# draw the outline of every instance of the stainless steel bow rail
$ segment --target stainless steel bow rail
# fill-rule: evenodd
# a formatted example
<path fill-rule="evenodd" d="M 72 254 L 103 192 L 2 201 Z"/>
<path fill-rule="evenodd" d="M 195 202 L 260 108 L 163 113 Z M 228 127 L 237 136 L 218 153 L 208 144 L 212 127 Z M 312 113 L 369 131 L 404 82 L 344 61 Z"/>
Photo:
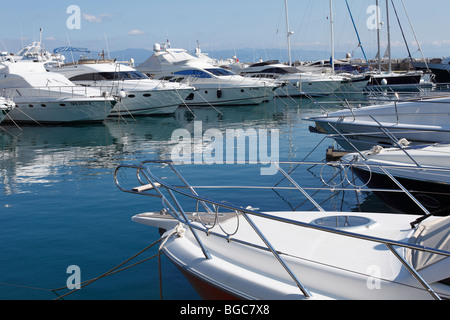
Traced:
<path fill-rule="evenodd" d="M 225 239 L 229 242 L 233 242 L 249 246 L 272 253 L 277 260 L 295 283 L 304 296 L 308 298 L 312 296 L 310 292 L 301 282 L 297 276 L 283 260 L 282 253 L 276 250 L 254 222 L 251 217 L 259 217 L 304 228 L 317 230 L 338 235 L 370 241 L 385 245 L 434 299 L 441 299 L 412 266 L 396 251 L 396 247 L 400 247 L 450 257 L 450 252 L 398 241 L 363 235 L 323 226 L 305 223 L 264 213 L 250 207 L 245 208 L 207 198 L 198 194 L 196 189 L 216 189 L 220 188 L 229 189 L 287 189 L 298 190 L 309 200 L 314 204 L 319 211 L 324 211 L 312 198 L 307 192 L 308 188 L 303 188 L 285 171 L 280 166 L 281 164 L 310 165 L 331 165 L 321 162 L 282 162 L 275 164 L 279 171 L 292 183 L 294 187 L 264 186 L 192 186 L 187 182 L 171 161 L 157 160 L 149 160 L 136 165 L 121 165 L 116 168 L 114 175 L 116 185 L 123 192 L 154 197 L 161 199 L 163 209 L 162 211 L 189 228 L 199 245 L 206 259 L 212 259 L 207 247 L 198 236 L 198 232 L 202 232 L 209 236 L 215 236 Z M 254 231 L 263 242 L 265 247 L 244 241 L 233 237 L 239 228 L 238 223 L 234 232 L 227 232 L 220 225 L 221 210 L 227 210 L 227 213 L 234 213 L 237 217 L 241 216 L 247 221 Z M 157 177 L 149 167 L 150 165 L 169 167 L 182 184 L 177 186 L 166 183 L 164 179 Z M 133 187 L 124 187 L 119 180 L 129 185 L 127 177 L 121 177 L 125 172 L 131 169 L 134 173 L 135 183 L 140 185 Z M 195 210 L 190 214 L 186 211 L 178 197 L 187 198 L 194 203 Z M 208 215 L 213 218 L 206 224 L 201 218 Z M 200 224 L 194 223 L 189 217 L 196 217 Z M 221 231 L 212 231 L 215 225 L 220 226 Z M 382 190 L 386 191 L 399 192 L 398 190 Z M 365 187 L 365 191 L 374 191 Z M 409 192 L 404 188 L 400 192 Z M 333 186 L 330 190 L 337 190 Z M 362 191 L 360 187 L 354 189 Z"/>

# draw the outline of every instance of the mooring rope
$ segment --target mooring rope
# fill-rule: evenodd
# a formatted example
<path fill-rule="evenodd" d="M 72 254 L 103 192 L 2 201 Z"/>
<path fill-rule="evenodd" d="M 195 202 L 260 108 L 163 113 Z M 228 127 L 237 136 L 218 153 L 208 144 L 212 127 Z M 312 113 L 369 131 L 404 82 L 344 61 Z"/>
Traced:
<path fill-rule="evenodd" d="M 75 289 L 60 296 L 53 300 L 59 300 L 71 294 L 80 290 L 90 284 L 96 281 L 105 277 L 119 272 L 144 262 L 158 256 L 159 254 L 154 255 L 150 257 L 132 265 L 119 269 L 121 267 L 127 263 L 140 255 L 151 248 L 158 243 L 165 239 L 166 237 L 163 237 L 154 242 L 153 243 L 134 255 L 110 270 L 95 278 L 80 283 L 80 288 Z M 51 290 L 55 293 L 60 290 L 68 289 L 66 285 L 66 287 L 59 288 Z M 172 234 L 166 236 L 170 237 Z"/>
<path fill-rule="evenodd" d="M 142 260 L 127 266 L 123 267 L 124 265 L 150 249 L 157 244 L 163 241 L 173 235 L 175 233 L 171 233 L 165 237 L 163 237 L 154 242 L 142 250 L 110 270 L 97 277 L 79 283 L 80 287 L 79 289 L 74 289 L 62 295 L 60 295 L 56 292 L 67 289 L 69 288 L 67 286 L 53 289 L 41 288 L 39 287 L 22 285 L 3 282 L 0 282 L 0 285 L 7 286 L 17 287 L 36 290 L 51 292 L 59 296 L 53 300 L 59 300 L 77 291 L 98 280 L 106 277 L 120 272 L 143 263 L 157 257 L 158 257 L 160 261 L 160 251 L 163 247 L 161 245 L 157 253 L 151 256 Z M 161 274 L 161 270 L 159 271 L 160 283 L 160 287 L 161 299 L 162 297 L 162 289 Z M 159 260 L 159 265 L 161 263 Z M 161 268 L 161 266 L 158 267 Z"/>

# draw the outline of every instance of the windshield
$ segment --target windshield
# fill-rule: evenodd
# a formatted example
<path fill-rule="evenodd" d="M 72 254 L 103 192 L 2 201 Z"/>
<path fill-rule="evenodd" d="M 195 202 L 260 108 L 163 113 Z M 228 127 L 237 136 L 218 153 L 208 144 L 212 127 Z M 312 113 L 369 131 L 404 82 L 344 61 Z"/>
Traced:
<path fill-rule="evenodd" d="M 204 69 L 207 71 L 217 76 L 231 76 L 235 74 L 227 70 L 220 68 L 214 68 L 212 69 Z"/>
<path fill-rule="evenodd" d="M 75 76 L 70 79 L 72 81 L 102 81 L 109 80 L 107 81 L 129 80 L 144 80 L 149 78 L 141 73 L 137 71 L 128 71 L 126 72 L 108 72 L 92 73 Z"/>
<path fill-rule="evenodd" d="M 98 73 L 102 76 L 108 80 L 138 80 L 147 79 L 147 77 L 143 74 L 137 71 L 129 71 L 125 72 L 104 72 Z"/>
<path fill-rule="evenodd" d="M 292 74 L 299 73 L 299 70 L 293 67 L 274 67 L 270 68 L 267 68 L 260 72 L 263 73 L 267 73 L 284 74 Z"/>
<path fill-rule="evenodd" d="M 199 78 L 211 78 L 211 76 L 207 73 L 203 71 L 199 70 L 184 70 L 173 73 L 176 75 L 180 75 L 191 76 Z"/>

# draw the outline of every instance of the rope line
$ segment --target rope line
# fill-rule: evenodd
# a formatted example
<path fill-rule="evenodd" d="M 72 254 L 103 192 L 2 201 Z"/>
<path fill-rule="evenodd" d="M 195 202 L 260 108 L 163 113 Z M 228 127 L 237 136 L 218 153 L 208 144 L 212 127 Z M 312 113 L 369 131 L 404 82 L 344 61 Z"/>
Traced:
<path fill-rule="evenodd" d="M 101 275 L 95 278 L 82 282 L 82 285 L 78 288 L 64 294 L 53 300 L 59 300 L 71 294 L 80 290 L 90 284 L 98 280 L 110 275 L 129 268 L 130 267 L 138 264 L 156 256 L 158 255 L 153 256 L 133 265 L 120 269 L 119 268 L 151 248 L 158 243 L 164 239 L 165 239 L 165 237 L 159 239 L 139 252 L 113 268 Z M 67 289 L 67 287 L 62 287 L 64 288 L 53 289 L 52 291 L 54 292 L 60 290 Z M 169 237 L 173 234 L 171 234 L 166 237 Z"/>
<path fill-rule="evenodd" d="M 172 236 L 175 232 L 165 237 L 163 237 L 154 242 L 142 250 L 110 270 L 97 277 L 78 283 L 82 286 L 78 289 L 74 289 L 62 295 L 60 295 L 56 292 L 68 289 L 68 286 L 53 289 L 49 289 L 45 288 L 8 283 L 4 282 L 0 282 L 0 285 L 7 286 L 23 288 L 42 291 L 51 292 L 58 296 L 54 300 L 62 299 L 67 296 L 77 291 L 98 280 L 106 277 L 120 272 L 141 264 L 155 258 L 160 256 L 160 250 L 163 248 L 160 246 L 158 253 L 139 261 L 127 266 L 123 267 L 124 265 L 150 249 L 157 244 Z M 160 278 L 160 291 L 162 295 L 162 284 Z M 161 272 L 159 272 L 159 276 L 161 277 Z"/>

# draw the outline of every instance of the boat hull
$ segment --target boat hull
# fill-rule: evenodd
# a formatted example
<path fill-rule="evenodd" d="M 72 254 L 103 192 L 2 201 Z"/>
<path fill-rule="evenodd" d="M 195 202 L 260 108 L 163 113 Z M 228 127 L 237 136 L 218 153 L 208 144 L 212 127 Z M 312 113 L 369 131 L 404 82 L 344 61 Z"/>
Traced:
<path fill-rule="evenodd" d="M 334 140 L 340 144 L 344 149 L 354 151 L 355 148 L 359 150 L 369 150 L 373 145 L 390 146 L 395 146 L 394 141 L 384 134 L 377 125 L 368 123 L 364 124 L 362 122 L 356 123 L 335 123 L 331 122 L 331 125 L 339 131 L 345 138 L 337 134 L 335 130 L 330 126 L 328 122 L 316 121 L 316 127 L 319 132 L 334 135 Z M 450 141 L 450 130 L 445 130 L 438 126 L 429 126 L 399 125 L 395 123 L 384 123 L 383 128 L 388 130 L 388 132 L 398 139 L 405 139 L 414 144 L 421 144 L 444 143 Z"/>
<path fill-rule="evenodd" d="M 185 104 L 189 106 L 224 106 L 228 105 L 232 106 L 247 105 L 258 105 L 274 97 L 274 87 L 266 87 L 262 86 L 256 87 L 224 87 L 204 86 L 196 85 L 197 90 L 190 94 L 184 101 L 183 105 Z"/>
<path fill-rule="evenodd" d="M 371 77 L 366 87 L 367 89 L 372 90 L 374 89 L 379 90 L 407 91 L 420 91 L 421 87 L 431 86 L 431 84 L 421 84 L 422 74 L 388 74 L 386 75 L 375 75 Z"/>
<path fill-rule="evenodd" d="M 187 227 L 179 225 L 177 220 L 172 221 L 173 230 L 169 229 L 162 237 L 169 236 L 161 250 L 184 274 L 204 299 L 226 299 L 230 298 L 268 300 L 354 299 L 358 300 L 373 299 L 432 299 L 431 295 L 415 280 L 389 250 L 376 243 L 372 243 L 362 240 L 356 241 L 337 234 L 328 234 L 313 228 L 305 228 L 300 233 L 296 226 L 288 225 L 275 221 L 267 222 L 265 218 L 252 217 L 253 222 L 266 238 L 281 255 L 282 259 L 308 290 L 311 296 L 307 297 L 279 263 L 272 253 L 264 249 L 264 244 L 242 217 L 234 218 L 240 220 L 238 232 L 227 239 L 216 235 L 220 228 L 232 233 L 238 223 L 233 219 L 220 222 L 220 227 L 213 227 L 208 235 L 198 231 L 196 238 Z M 342 225 L 343 230 L 358 234 L 397 239 L 405 239 L 411 235 L 410 222 L 416 220 L 416 215 L 368 214 L 357 214 L 368 218 L 369 223 L 352 226 Z M 276 217 L 302 221 L 306 223 L 321 225 L 321 219 L 341 217 L 345 219 L 354 213 L 283 212 L 270 214 Z M 157 214 L 142 214 L 133 217 L 133 221 L 154 226 L 159 225 Z M 372 287 L 371 270 L 372 266 L 377 266 L 377 288 Z M 206 258 L 196 239 L 202 242 L 211 259 Z M 161 223 L 165 228 L 170 227 L 170 221 Z M 433 280 L 431 275 L 422 274 L 426 279 Z"/>
<path fill-rule="evenodd" d="M 411 195 L 415 198 L 432 214 L 438 216 L 446 216 L 450 214 L 450 185 L 446 183 L 435 181 L 419 181 L 416 179 L 402 177 L 395 174 L 393 175 L 399 183 L 409 191 Z M 409 214 L 424 215 L 425 213 L 409 196 L 403 193 L 386 192 L 378 191 L 374 193 L 389 206 L 399 212 Z M 366 182 L 368 187 L 376 189 L 385 189 L 398 190 L 399 188 L 391 178 L 384 174 L 375 172 L 371 172 L 357 167 L 352 167 L 352 170 L 361 181 Z"/>
<path fill-rule="evenodd" d="M 110 113 L 110 116 L 136 116 L 159 115 L 173 114 L 180 105 L 182 105 L 184 100 L 193 90 L 189 89 L 182 89 L 178 90 L 163 90 L 141 91 L 126 91 L 127 96 L 119 101 Z"/>
<path fill-rule="evenodd" d="M 224 288 L 222 288 L 218 285 L 213 283 L 213 282 L 190 273 L 190 272 L 181 266 L 177 264 L 175 260 L 170 259 L 169 255 L 169 260 L 176 266 L 203 300 L 225 301 L 232 300 L 240 300 L 240 297 L 235 296 L 233 293 L 229 292 Z"/>
<path fill-rule="evenodd" d="M 379 190 L 400 190 L 399 186 L 388 175 L 385 170 L 391 175 L 432 214 L 446 217 L 450 212 L 450 169 L 448 162 L 450 151 L 450 144 L 434 144 L 427 146 L 384 149 L 377 147 L 369 151 L 363 151 L 362 156 L 357 153 L 346 155 L 341 159 L 342 163 L 350 165 L 350 170 L 361 180 L 362 184 L 378 190 L 375 194 L 391 207 L 403 213 L 422 215 L 426 213 L 406 193 L 390 192 L 384 192 Z"/>
<path fill-rule="evenodd" d="M 116 100 L 106 99 L 91 99 L 87 98 L 77 99 L 63 99 L 50 101 L 46 100 L 38 101 L 22 101 L 16 98 L 16 106 L 9 112 L 8 116 L 4 121 L 8 122 L 25 123 L 36 123 L 45 124 L 97 122 L 101 122 L 106 119 L 116 103 Z"/>
<path fill-rule="evenodd" d="M 436 64 L 430 63 L 426 64 L 422 62 L 414 62 L 413 64 L 416 69 L 426 71 L 430 70 L 435 76 L 434 81 L 438 83 L 450 83 L 450 65 L 440 64 Z"/>
<path fill-rule="evenodd" d="M 450 128 L 447 122 L 450 99 L 446 98 L 441 98 L 437 99 L 426 99 L 410 102 L 393 103 L 384 105 L 371 106 L 333 112 L 323 116 L 311 117 L 306 119 L 315 122 L 317 131 L 321 133 L 336 135 L 333 137 L 340 145 L 348 150 L 354 150 L 353 146 L 360 150 L 368 150 L 374 145 L 391 146 L 395 146 L 395 142 L 386 135 L 381 129 L 385 129 L 399 140 L 404 138 L 413 143 L 418 144 L 445 143 L 450 141 Z M 336 132 L 333 127 L 341 134 L 345 135 L 345 139 Z M 346 141 L 346 139 L 350 140 L 351 144 Z"/>

